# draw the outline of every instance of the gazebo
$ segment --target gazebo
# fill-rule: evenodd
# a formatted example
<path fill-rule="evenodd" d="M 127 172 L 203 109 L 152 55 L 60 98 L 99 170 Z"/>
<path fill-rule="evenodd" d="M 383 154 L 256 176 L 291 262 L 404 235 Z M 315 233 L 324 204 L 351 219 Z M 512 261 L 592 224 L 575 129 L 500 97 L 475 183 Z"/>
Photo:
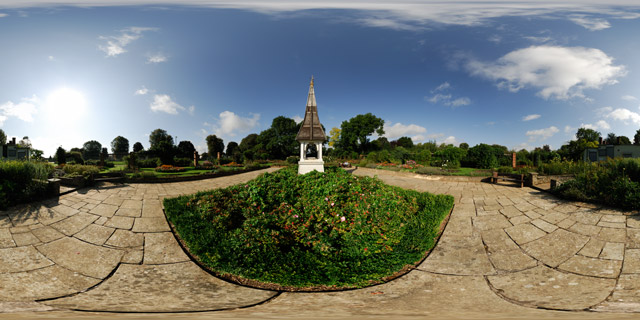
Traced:
<path fill-rule="evenodd" d="M 298 174 L 304 174 L 315 170 L 320 172 L 324 172 L 324 164 L 322 156 L 322 146 L 326 138 L 325 133 L 319 120 L 314 90 L 314 80 L 312 75 L 308 96 L 304 119 L 301 127 L 295 139 L 300 143 L 300 157 Z"/>

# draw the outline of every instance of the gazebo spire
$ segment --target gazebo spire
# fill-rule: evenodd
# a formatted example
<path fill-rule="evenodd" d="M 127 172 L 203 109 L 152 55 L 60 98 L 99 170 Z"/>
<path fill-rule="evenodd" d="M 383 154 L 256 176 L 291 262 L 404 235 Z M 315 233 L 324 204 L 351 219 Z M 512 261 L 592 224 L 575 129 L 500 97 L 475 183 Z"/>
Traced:
<path fill-rule="evenodd" d="M 304 119 L 301 127 L 297 135 L 296 140 L 299 141 L 318 141 L 323 142 L 327 139 L 324 131 L 319 120 L 316 101 L 314 89 L 314 79 L 312 75 L 310 84 L 307 102 Z"/>

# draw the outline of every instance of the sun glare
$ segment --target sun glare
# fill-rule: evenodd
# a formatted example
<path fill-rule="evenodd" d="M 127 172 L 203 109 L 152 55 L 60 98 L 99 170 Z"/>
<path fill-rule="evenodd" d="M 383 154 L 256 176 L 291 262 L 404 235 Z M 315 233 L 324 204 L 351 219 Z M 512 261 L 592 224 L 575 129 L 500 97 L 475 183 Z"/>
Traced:
<path fill-rule="evenodd" d="M 66 124 L 77 120 L 84 115 L 86 107 L 86 101 L 82 93 L 70 88 L 60 88 L 51 93 L 46 100 L 47 114 L 49 119 L 58 123 L 62 123 Z"/>

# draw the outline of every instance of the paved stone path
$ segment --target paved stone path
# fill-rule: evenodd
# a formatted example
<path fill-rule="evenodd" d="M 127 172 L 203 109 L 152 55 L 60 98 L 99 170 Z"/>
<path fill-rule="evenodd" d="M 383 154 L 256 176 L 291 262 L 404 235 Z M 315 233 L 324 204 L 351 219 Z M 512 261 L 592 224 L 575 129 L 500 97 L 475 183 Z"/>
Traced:
<path fill-rule="evenodd" d="M 173 236 L 162 212 L 161 203 L 162 198 L 232 185 L 252 179 L 268 169 L 229 177 L 190 182 L 163 184 L 134 184 L 81 190 L 53 200 L 13 208 L 0 214 L 0 312 L 15 312 L 11 316 L 85 316 L 64 310 L 125 312 L 210 312 L 184 315 L 190 317 L 236 317 L 365 316 L 413 316 L 454 314 L 460 317 L 478 316 L 572 317 L 620 318 L 621 314 L 586 312 L 640 312 L 640 217 L 588 204 L 564 201 L 532 189 L 482 183 L 439 181 L 411 174 L 358 168 L 354 174 L 373 176 L 377 175 L 387 183 L 421 191 L 451 194 L 456 198 L 456 205 L 443 235 L 433 252 L 417 269 L 390 283 L 352 291 L 325 293 L 281 293 L 238 286 L 218 279 L 203 271 L 188 259 Z M 584 312 L 570 313 L 549 310 L 571 310 Z"/>

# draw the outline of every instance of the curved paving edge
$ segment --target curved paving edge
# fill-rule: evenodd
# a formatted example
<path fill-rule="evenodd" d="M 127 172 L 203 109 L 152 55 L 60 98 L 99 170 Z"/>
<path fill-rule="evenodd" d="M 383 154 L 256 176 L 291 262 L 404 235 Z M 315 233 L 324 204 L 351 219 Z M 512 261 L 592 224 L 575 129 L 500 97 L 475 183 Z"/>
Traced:
<path fill-rule="evenodd" d="M 418 269 L 445 275 L 484 276 L 493 292 L 506 300 L 522 306 L 560 310 L 582 310 L 628 312 L 640 312 L 640 242 L 640 217 L 631 212 L 618 211 L 590 204 L 565 201 L 532 189 L 484 183 L 464 183 L 454 182 L 426 183 L 424 178 L 415 174 L 364 169 L 357 169 L 356 174 L 377 176 L 387 183 L 416 190 L 454 195 L 457 204 L 443 237 L 431 256 Z"/>

